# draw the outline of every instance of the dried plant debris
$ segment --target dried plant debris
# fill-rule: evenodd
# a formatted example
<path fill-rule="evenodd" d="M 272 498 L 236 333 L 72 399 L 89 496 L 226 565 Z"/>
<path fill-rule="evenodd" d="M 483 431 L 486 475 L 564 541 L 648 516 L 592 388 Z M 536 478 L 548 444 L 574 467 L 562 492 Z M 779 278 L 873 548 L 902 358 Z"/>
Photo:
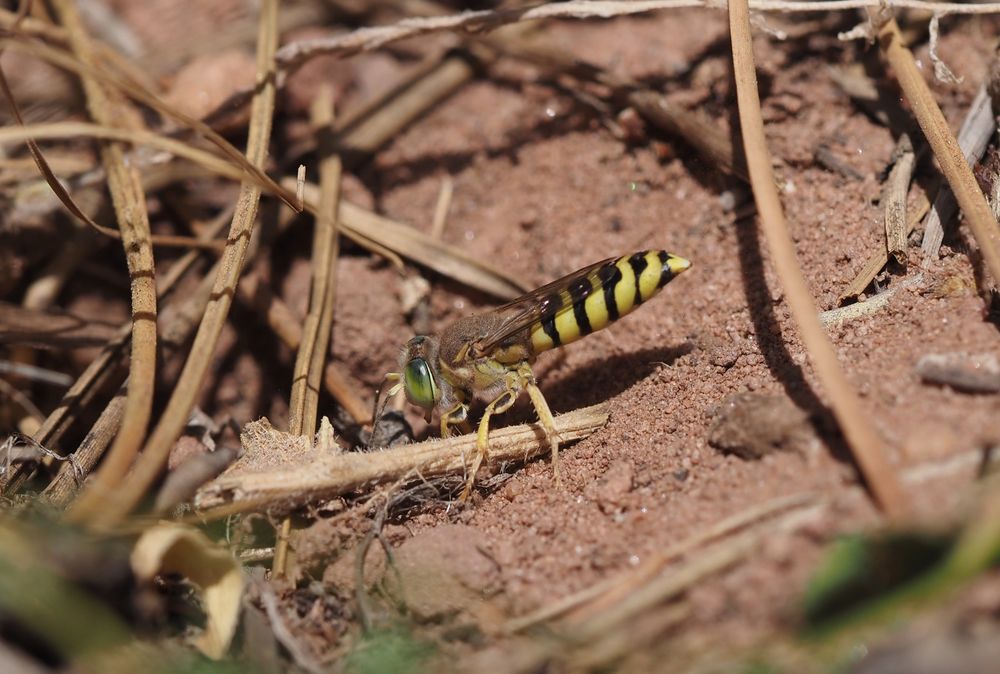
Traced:
<path fill-rule="evenodd" d="M 943 354 L 929 354 L 920 358 L 915 369 L 919 377 L 926 383 L 948 386 L 957 390 L 969 393 L 1000 393 L 1000 359 L 993 353 L 972 354 L 955 352 Z"/>
<path fill-rule="evenodd" d="M 804 452 L 816 446 L 818 440 L 809 419 L 809 415 L 784 396 L 750 392 L 741 392 L 729 396 L 719 404 L 710 428 L 708 440 L 710 445 L 724 452 L 734 454 L 745 459 L 758 459 L 777 451 L 795 451 Z"/>

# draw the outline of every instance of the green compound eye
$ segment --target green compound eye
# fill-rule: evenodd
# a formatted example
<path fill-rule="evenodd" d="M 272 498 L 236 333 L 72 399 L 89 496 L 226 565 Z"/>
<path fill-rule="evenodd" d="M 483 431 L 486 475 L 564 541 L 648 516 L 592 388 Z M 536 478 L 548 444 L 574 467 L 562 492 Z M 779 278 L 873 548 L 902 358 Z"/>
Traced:
<path fill-rule="evenodd" d="M 404 370 L 404 388 L 407 399 L 413 404 L 428 410 L 433 408 L 437 400 L 437 389 L 428 364 L 423 358 L 413 358 L 407 364 Z"/>

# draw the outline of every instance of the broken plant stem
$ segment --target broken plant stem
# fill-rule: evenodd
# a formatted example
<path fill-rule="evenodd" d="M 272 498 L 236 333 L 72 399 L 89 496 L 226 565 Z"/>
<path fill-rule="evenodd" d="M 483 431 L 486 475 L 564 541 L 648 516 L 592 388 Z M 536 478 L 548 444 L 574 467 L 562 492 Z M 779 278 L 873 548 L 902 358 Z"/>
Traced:
<path fill-rule="evenodd" d="M 251 473 L 238 473 L 238 465 L 200 490 L 194 501 L 202 517 L 212 519 L 234 513 L 273 508 L 291 510 L 322 498 L 328 498 L 399 480 L 409 481 L 447 475 L 463 475 L 468 468 L 469 460 L 475 455 L 476 435 L 433 440 L 365 453 L 317 453 L 315 460 L 283 470 L 272 469 Z M 526 461 L 549 453 L 549 445 L 541 426 L 536 423 L 496 429 L 490 432 L 489 462 L 494 464 L 515 461 Z M 608 418 L 608 405 L 604 403 L 555 416 L 555 430 L 565 443 L 582 439 L 605 425 Z M 248 426 L 244 431 L 244 447 L 250 447 L 254 444 L 301 441 L 296 437 L 280 434 L 269 426 L 265 420 Z"/>
<path fill-rule="evenodd" d="M 907 242 L 909 233 L 906 208 L 909 189 L 916 161 L 914 149 L 908 136 L 904 133 L 898 142 L 895 160 L 885 183 L 883 196 L 884 206 L 884 223 L 887 253 L 903 266 L 907 264 Z"/>

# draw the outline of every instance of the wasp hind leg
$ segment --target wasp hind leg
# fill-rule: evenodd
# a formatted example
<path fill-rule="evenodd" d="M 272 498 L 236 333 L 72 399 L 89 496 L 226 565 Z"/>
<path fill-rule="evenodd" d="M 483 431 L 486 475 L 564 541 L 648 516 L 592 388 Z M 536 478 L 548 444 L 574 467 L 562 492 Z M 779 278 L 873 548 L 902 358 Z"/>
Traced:
<path fill-rule="evenodd" d="M 465 502 L 471 493 L 479 469 L 483 460 L 488 456 L 488 442 L 489 422 L 491 415 L 505 412 L 513 405 L 518 395 L 519 391 L 512 387 L 509 387 L 490 403 L 486 406 L 479 424 L 477 434 L 476 454 L 464 488 L 460 496 L 460 501 Z"/>
<path fill-rule="evenodd" d="M 518 369 L 521 387 L 526 390 L 537 414 L 542 428 L 549 443 L 552 457 L 553 478 L 556 485 L 561 486 L 558 457 L 558 451 L 560 438 L 555 428 L 554 419 L 547 402 L 537 384 L 533 373 L 529 364 L 523 363 Z"/>

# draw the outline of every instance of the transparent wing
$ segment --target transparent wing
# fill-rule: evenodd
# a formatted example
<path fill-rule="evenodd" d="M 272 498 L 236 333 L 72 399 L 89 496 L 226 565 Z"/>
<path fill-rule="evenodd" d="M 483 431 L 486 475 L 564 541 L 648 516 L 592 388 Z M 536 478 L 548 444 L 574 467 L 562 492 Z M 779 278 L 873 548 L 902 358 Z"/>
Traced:
<path fill-rule="evenodd" d="M 498 314 L 505 315 L 504 320 L 493 330 L 485 334 L 471 346 L 473 357 L 483 357 L 511 337 L 541 320 L 554 316 L 587 296 L 596 289 L 600 289 L 601 283 L 594 283 L 601 269 L 611 265 L 620 258 L 612 257 L 589 265 L 532 291 L 494 310 Z"/>

